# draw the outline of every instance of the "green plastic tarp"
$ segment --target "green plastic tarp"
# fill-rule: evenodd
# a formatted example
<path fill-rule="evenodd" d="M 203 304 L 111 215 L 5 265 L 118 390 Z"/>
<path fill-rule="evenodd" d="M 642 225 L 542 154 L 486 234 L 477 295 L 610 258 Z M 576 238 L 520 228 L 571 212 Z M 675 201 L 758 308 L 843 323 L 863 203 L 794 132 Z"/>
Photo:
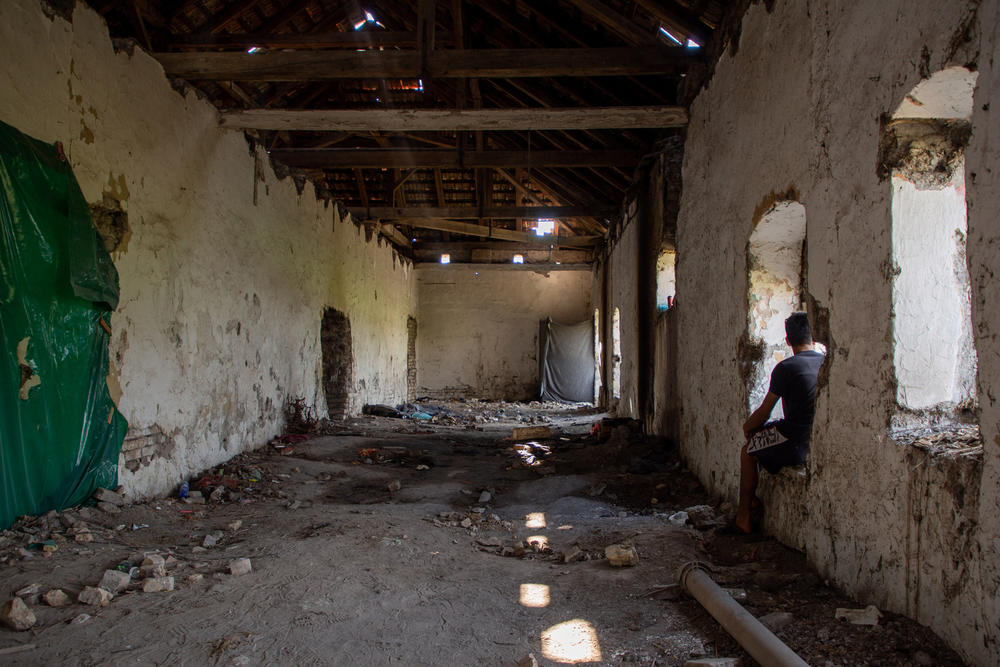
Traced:
<path fill-rule="evenodd" d="M 117 463 L 127 424 L 110 397 L 107 385 L 109 336 L 103 325 L 110 327 L 110 312 L 118 306 L 118 274 L 90 217 L 88 207 L 70 166 L 57 146 L 32 139 L 0 121 L 0 397 L 0 529 L 8 527 L 18 516 L 65 508 L 87 501 L 97 487 L 114 488 L 117 484 Z"/>

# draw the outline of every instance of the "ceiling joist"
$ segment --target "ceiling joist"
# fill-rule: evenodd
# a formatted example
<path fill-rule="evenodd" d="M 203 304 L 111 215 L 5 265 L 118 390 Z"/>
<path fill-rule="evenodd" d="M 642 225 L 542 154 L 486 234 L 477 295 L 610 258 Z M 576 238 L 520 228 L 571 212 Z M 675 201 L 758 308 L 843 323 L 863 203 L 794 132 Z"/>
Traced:
<path fill-rule="evenodd" d="M 539 236 L 532 232 L 520 232 L 502 228 L 440 219 L 421 218 L 404 220 L 411 227 L 434 230 L 505 241 L 509 241 L 541 247 L 593 247 L 602 237 L 592 236 L 555 236 L 551 235 Z M 349 209 L 353 215 L 354 209 Z"/>
<path fill-rule="evenodd" d="M 574 77 L 673 74 L 682 72 L 699 57 L 690 50 L 671 47 L 600 48 L 441 50 L 428 53 L 426 71 L 415 51 L 282 51 L 257 53 L 211 52 L 157 53 L 156 57 L 168 75 L 193 80 L 280 81 L 315 81 L 352 78 L 418 78 L 425 76 L 436 78 L 497 78 L 570 76 Z"/>
<path fill-rule="evenodd" d="M 504 219 L 521 218 L 542 219 L 574 218 L 588 216 L 600 218 L 609 218 L 617 213 L 617 208 L 612 206 L 599 207 L 589 206 L 553 206 L 539 207 L 514 206 L 481 208 L 470 206 L 424 207 L 348 207 L 348 212 L 357 220 L 369 219 L 418 221 L 417 220 L 462 218 L 469 219 L 485 219 L 489 218 Z M 414 222 L 408 222 L 413 226 L 417 226 Z"/>
<path fill-rule="evenodd" d="M 687 112 L 682 106 L 644 106 L 640 107 L 600 107 L 548 109 L 484 109 L 450 110 L 399 109 L 385 110 L 281 110 L 259 109 L 225 112 L 221 115 L 221 126 L 233 129 L 312 131 L 448 131 L 485 130 L 569 130 L 682 127 L 687 124 Z"/>

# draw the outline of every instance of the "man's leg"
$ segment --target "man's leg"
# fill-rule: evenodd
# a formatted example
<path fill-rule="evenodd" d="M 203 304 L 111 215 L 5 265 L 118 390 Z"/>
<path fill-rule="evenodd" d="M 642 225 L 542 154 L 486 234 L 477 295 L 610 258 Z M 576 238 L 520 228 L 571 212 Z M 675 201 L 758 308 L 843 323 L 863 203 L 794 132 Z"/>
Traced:
<path fill-rule="evenodd" d="M 741 452 L 740 499 L 739 505 L 734 523 L 738 528 L 747 533 L 752 533 L 751 512 L 759 477 L 756 459 L 747 452 L 747 445 L 743 445 Z"/>

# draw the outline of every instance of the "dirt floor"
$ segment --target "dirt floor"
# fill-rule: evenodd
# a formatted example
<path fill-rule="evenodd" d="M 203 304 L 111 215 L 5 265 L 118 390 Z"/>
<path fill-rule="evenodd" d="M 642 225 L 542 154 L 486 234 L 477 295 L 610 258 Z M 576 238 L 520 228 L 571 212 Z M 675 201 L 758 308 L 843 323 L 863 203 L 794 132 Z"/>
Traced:
<path fill-rule="evenodd" d="M 888 612 L 872 627 L 835 620 L 836 609 L 864 606 L 830 588 L 806 565 L 804 557 L 767 539 L 749 540 L 714 535 L 730 509 L 706 495 L 666 441 L 643 438 L 628 422 L 607 420 L 592 434 L 593 425 L 606 416 L 587 409 L 499 403 L 455 402 L 416 405 L 403 412 L 428 411 L 414 420 L 365 415 L 336 425 L 326 422 L 315 432 L 245 454 L 190 480 L 192 491 L 203 491 L 205 503 L 166 498 L 116 507 L 85 507 L 23 520 L 0 535 L 0 594 L 5 601 L 19 591 L 38 620 L 29 631 L 0 628 L 0 664 L 167 665 L 514 665 L 532 655 L 542 664 L 680 665 L 696 657 L 736 657 L 742 666 L 756 664 L 699 605 L 676 588 L 678 567 L 692 559 L 709 562 L 713 578 L 757 617 L 770 616 L 777 635 L 811 665 L 962 665 L 962 661 L 925 627 Z M 97 586 L 107 569 L 128 572 L 148 556 L 162 555 L 175 590 L 144 593 L 146 572 L 133 571 L 132 582 L 103 608 L 76 601 L 85 586 Z M 634 547 L 638 564 L 613 568 L 604 550 L 615 543 Z M 551 435 L 518 444 L 509 439 L 513 427 L 549 425 Z M 69 606 L 51 607 L 37 597 L 57 588 L 71 596 Z M 230 562 L 250 558 L 252 573 L 232 575 Z"/>

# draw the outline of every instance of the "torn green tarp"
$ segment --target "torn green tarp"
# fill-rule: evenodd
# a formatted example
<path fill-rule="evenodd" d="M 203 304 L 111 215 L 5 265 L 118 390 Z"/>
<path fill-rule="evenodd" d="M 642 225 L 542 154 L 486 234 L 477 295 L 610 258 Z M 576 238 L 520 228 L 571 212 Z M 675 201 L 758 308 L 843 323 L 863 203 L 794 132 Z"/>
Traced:
<path fill-rule="evenodd" d="M 0 528 L 6 528 L 21 514 L 36 514 L 85 502 L 98 486 L 114 488 L 117 484 L 117 463 L 127 424 L 112 402 L 107 387 L 109 337 L 100 321 L 110 325 L 110 313 L 118 304 L 118 274 L 90 217 L 89 210 L 70 167 L 56 146 L 36 141 L 0 121 L 0 363 Z"/>

